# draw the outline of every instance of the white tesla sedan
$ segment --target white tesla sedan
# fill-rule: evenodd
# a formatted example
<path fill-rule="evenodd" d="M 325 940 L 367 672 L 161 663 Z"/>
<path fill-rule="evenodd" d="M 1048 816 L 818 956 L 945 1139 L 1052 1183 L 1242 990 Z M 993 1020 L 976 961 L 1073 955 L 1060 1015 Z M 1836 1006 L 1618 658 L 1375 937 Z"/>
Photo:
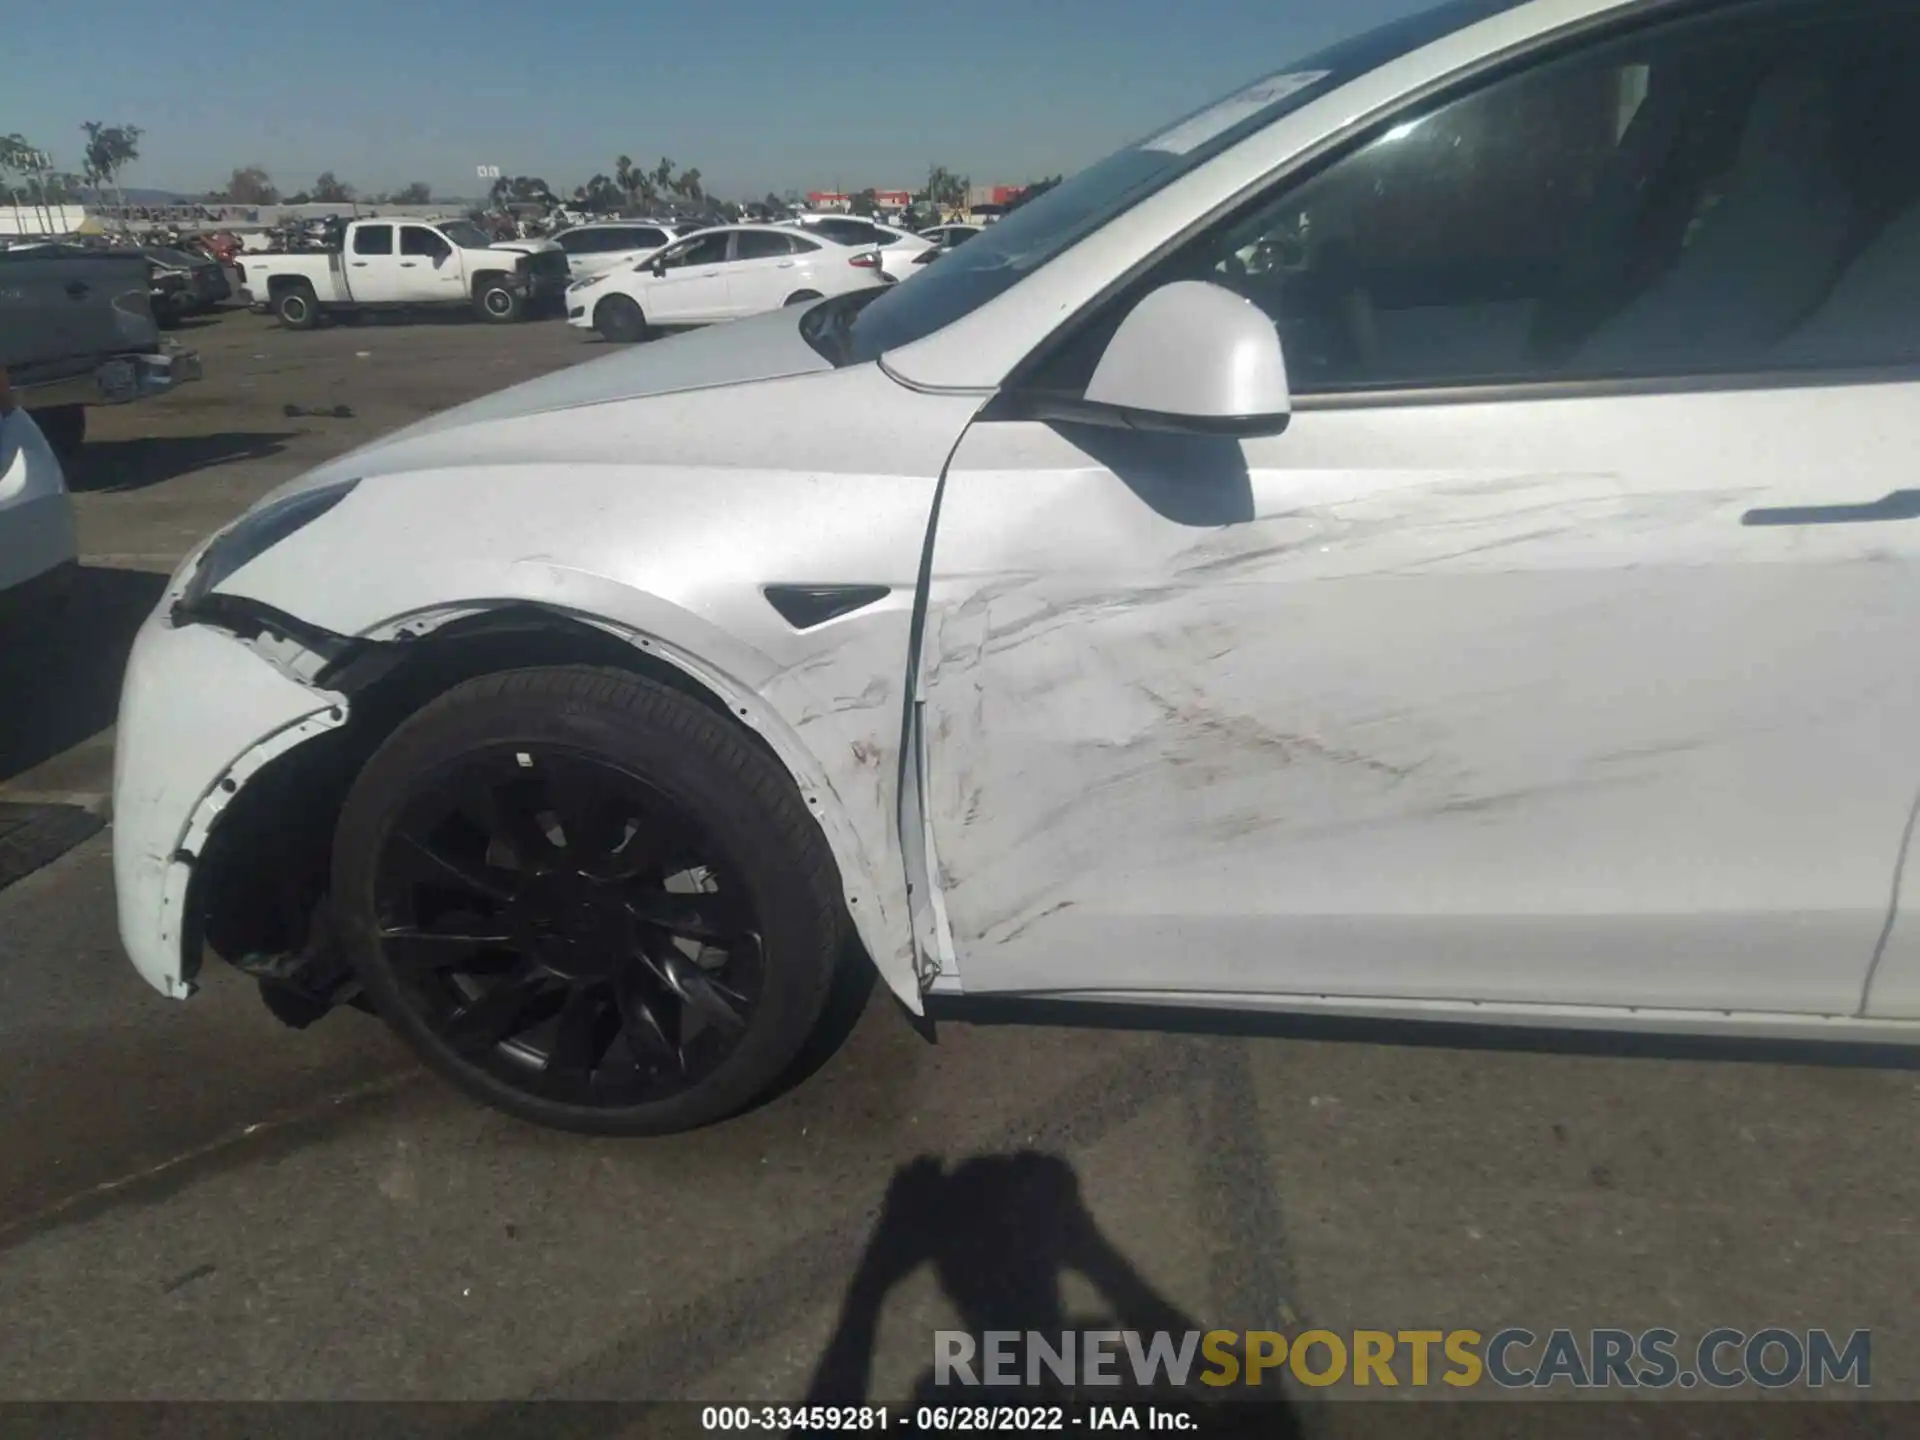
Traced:
<path fill-rule="evenodd" d="M 1920 10 L 1871 0 L 1465 0 L 1300 60 L 1073 177 L 901 285 L 827 300 L 618 355 L 431 418 L 287 485 L 189 557 L 137 641 L 123 695 L 114 816 L 120 928 L 135 965 L 165 995 L 188 996 L 204 949 L 259 977 L 281 1014 L 303 1021 L 345 998 L 369 1002 L 437 1069 L 482 1099 L 554 1126 L 645 1133 L 710 1121 L 763 1094 L 815 1026 L 837 965 L 869 962 L 911 1012 L 960 993 L 1596 1027 L 1920 1041 L 1920 938 L 1907 871 L 1920 789 L 1920 684 L 1903 659 L 1920 625 L 1920 185 L 1909 141 Z"/>
<path fill-rule="evenodd" d="M 881 286 L 888 282 L 875 251 L 855 249 L 784 227 L 746 224 L 712 228 L 686 236 L 636 267 L 615 269 L 575 282 L 567 292 L 568 323 L 618 341 L 639 341 L 655 331 L 712 324 Z"/>

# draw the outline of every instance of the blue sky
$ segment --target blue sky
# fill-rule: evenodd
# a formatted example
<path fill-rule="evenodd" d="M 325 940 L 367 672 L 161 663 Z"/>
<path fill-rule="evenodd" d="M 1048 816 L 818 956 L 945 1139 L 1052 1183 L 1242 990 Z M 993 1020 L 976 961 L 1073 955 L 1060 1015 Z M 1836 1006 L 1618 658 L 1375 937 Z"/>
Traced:
<path fill-rule="evenodd" d="M 475 166 L 487 162 L 570 189 L 623 152 L 650 166 L 663 154 L 700 168 L 711 192 L 738 198 L 772 189 L 914 186 L 936 162 L 981 182 L 1012 182 L 1080 167 L 1171 118 L 1326 43 L 1419 7 L 1416 0 L 898 0 L 579 0 L 555 5 L 512 0 L 324 0 L 296 5 L 257 0 L 188 0 L 117 20 L 39 20 L 8 32 L 0 133 L 17 130 L 77 171 L 82 119 L 145 127 L 143 157 L 123 184 L 196 191 L 220 184 L 236 164 L 262 164 L 284 191 L 306 186 L 325 168 L 367 192 L 425 179 L 440 193 L 475 194 Z"/>

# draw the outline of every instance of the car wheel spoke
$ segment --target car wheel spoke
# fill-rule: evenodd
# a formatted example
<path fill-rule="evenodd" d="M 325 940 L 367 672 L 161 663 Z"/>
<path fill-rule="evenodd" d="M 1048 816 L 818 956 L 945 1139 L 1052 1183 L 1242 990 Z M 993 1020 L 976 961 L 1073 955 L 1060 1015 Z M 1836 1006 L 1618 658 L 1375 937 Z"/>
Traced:
<path fill-rule="evenodd" d="M 479 996 L 458 1007 L 446 1019 L 444 1033 L 449 1044 L 464 1052 L 488 1049 L 531 1028 L 551 1012 L 551 977 L 545 972 L 529 965 L 501 978 Z"/>
<path fill-rule="evenodd" d="M 422 883 L 454 886 L 504 905 L 513 903 L 514 895 L 512 887 L 489 873 L 485 867 L 451 855 L 428 839 L 409 832 L 401 832 L 395 837 L 404 853 L 403 863 L 411 879 Z"/>
<path fill-rule="evenodd" d="M 731 898 L 721 892 L 680 893 L 658 891 L 629 896 L 626 903 L 629 911 L 642 925 L 683 938 L 723 945 L 744 935 L 743 918 Z"/>
<path fill-rule="evenodd" d="M 511 948 L 514 940 L 503 928 L 493 924 L 462 925 L 458 930 L 426 929 L 410 926 L 383 927 L 379 937 L 389 956 L 398 964 L 417 969 L 462 969 L 478 955 L 486 950 Z"/>
<path fill-rule="evenodd" d="M 549 867 L 559 852 L 540 827 L 520 785 L 485 777 L 474 777 L 463 784 L 455 797 L 460 812 L 506 849 L 522 873 L 540 873 Z"/>
<path fill-rule="evenodd" d="M 602 1023 L 607 1011 L 608 997 L 603 987 L 579 986 L 569 993 L 560 1011 L 548 1064 L 549 1071 L 583 1078 L 589 1076 L 597 1066 L 605 1049 Z"/>
<path fill-rule="evenodd" d="M 635 1060 L 643 1065 L 668 1062 L 678 1071 L 685 1071 L 684 1054 L 676 1037 L 670 1036 L 655 1007 L 641 992 L 640 987 L 630 979 L 616 987 L 624 1040 Z"/>
<path fill-rule="evenodd" d="M 568 759 L 552 759 L 540 767 L 540 780 L 546 800 L 560 827 L 567 864 L 590 874 L 607 861 L 626 835 L 629 817 L 638 806 L 616 793 L 609 793 L 604 776 Z"/>
<path fill-rule="evenodd" d="M 745 1028 L 745 1020 L 735 1003 L 743 1003 L 735 993 L 724 989 L 704 973 L 695 963 L 676 953 L 661 957 L 660 965 L 670 987 L 681 1000 L 685 1014 L 729 1034 L 736 1034 Z M 684 1039 L 687 1027 L 683 1024 L 682 1033 Z"/>

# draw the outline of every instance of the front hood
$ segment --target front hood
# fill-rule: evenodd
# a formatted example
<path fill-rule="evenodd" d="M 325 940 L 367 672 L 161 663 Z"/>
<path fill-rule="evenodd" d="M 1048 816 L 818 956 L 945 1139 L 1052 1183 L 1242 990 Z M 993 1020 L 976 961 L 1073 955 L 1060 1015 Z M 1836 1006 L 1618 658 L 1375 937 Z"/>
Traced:
<path fill-rule="evenodd" d="M 488 248 L 530 254 L 544 253 L 561 249 L 557 242 L 550 239 L 535 238 L 505 240 L 493 242 Z"/>
<path fill-rule="evenodd" d="M 491 462 L 499 459 L 506 439 L 500 428 L 513 421 L 561 410 L 633 400 L 687 390 L 739 385 L 829 370 L 833 367 L 800 336 L 799 323 L 807 307 L 790 307 L 748 319 L 627 348 L 434 415 L 329 462 L 268 496 L 261 503 L 319 484 L 380 474 Z"/>

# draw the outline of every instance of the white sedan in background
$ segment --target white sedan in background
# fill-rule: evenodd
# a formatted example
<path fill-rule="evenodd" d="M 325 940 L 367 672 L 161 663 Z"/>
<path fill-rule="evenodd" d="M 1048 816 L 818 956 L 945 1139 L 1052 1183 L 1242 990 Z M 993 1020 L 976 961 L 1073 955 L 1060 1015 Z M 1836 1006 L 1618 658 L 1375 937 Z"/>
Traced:
<path fill-rule="evenodd" d="M 573 278 L 580 279 L 642 262 L 675 240 L 684 231 L 669 225 L 635 221 L 589 222 L 558 233 L 553 239 L 567 255 Z"/>
<path fill-rule="evenodd" d="M 656 331 L 722 322 L 887 284 L 876 251 L 845 246 L 783 226 L 735 225 L 704 230 L 681 239 L 642 264 L 576 282 L 567 293 L 568 323 L 617 341 L 637 341 Z"/>
<path fill-rule="evenodd" d="M 837 213 L 800 213 L 791 223 L 835 243 L 878 251 L 884 272 L 893 280 L 904 280 L 915 274 L 914 263 L 935 248 L 935 242 L 913 232 L 870 218 Z"/>
<path fill-rule="evenodd" d="M 1076 174 L 902 283 L 612 354 L 426 420 L 292 481 L 190 555 L 133 647 L 119 721 L 113 840 L 121 933 L 137 968 L 166 995 L 191 995 L 204 941 L 306 1017 L 364 998 L 443 1076 L 519 1116 L 588 1131 L 655 1133 L 718 1118 L 765 1096 L 814 1033 L 840 965 L 869 963 L 909 1010 L 994 998 L 1920 1043 L 1920 668 L 1920 193 L 1904 133 L 1920 63 L 1920 6 L 1864 0 L 1457 0 L 1303 59 Z M 734 227 L 686 242 L 695 284 L 776 232 Z M 870 270 L 824 245 L 784 297 Z"/>

